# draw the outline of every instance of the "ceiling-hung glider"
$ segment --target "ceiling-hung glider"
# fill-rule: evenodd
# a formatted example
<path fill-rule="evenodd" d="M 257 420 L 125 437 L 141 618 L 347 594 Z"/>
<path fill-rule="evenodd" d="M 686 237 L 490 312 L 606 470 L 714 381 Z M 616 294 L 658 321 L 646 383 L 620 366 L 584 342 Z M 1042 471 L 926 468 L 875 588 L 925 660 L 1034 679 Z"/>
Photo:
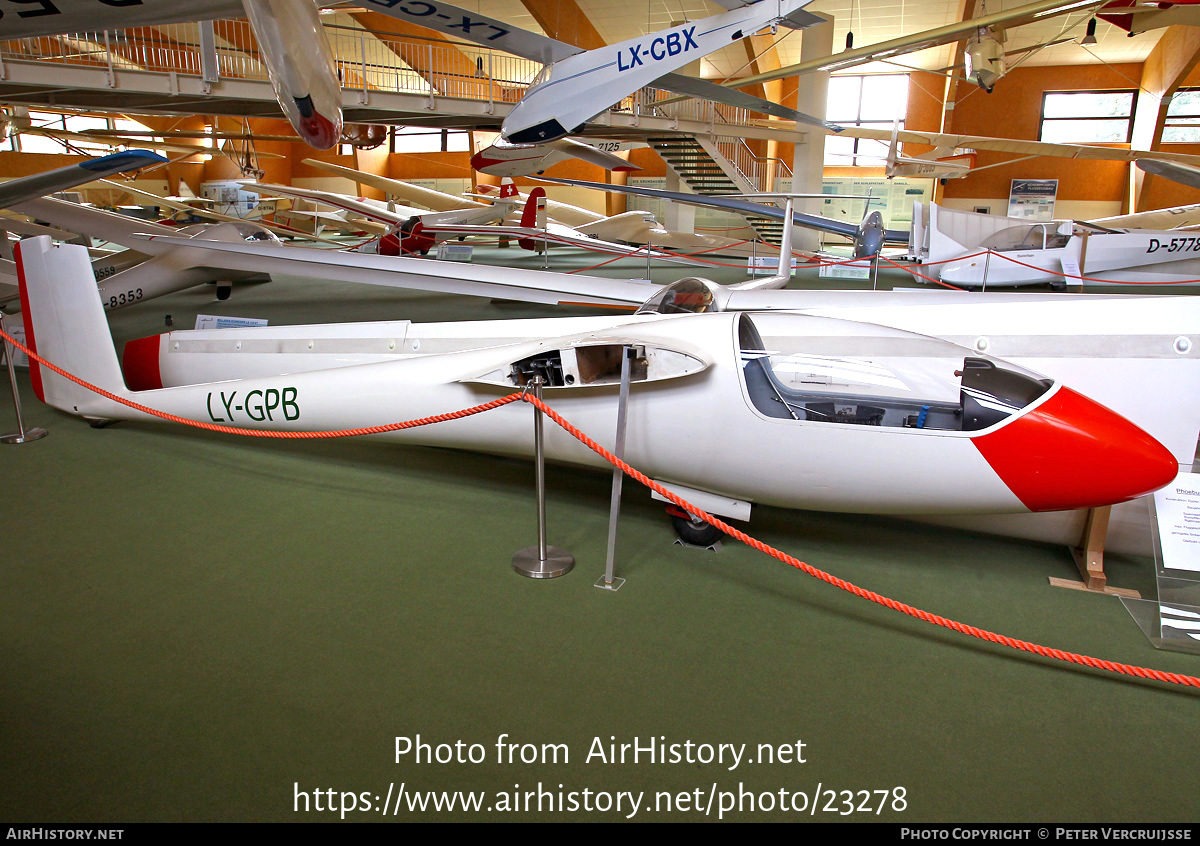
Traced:
<path fill-rule="evenodd" d="M 577 180 L 542 177 L 543 181 L 605 191 L 610 191 L 727 210 L 747 215 L 783 220 L 785 216 L 783 209 L 734 196 L 703 195 L 636 186 L 616 185 Z M 841 236 L 851 240 L 855 246 L 855 257 L 859 258 L 877 255 L 885 243 L 907 243 L 909 238 L 908 230 L 887 230 L 878 211 L 868 214 L 857 224 L 802 212 L 793 212 L 793 220 L 796 225 Z"/>
<path fill-rule="evenodd" d="M 1145 0 L 1110 0 L 1096 16 L 1127 31 L 1131 36 L 1154 29 L 1176 25 L 1193 26 L 1200 25 L 1200 5 L 1196 5 L 1196 0 L 1174 0 L 1174 2 L 1145 2 Z"/>
<path fill-rule="evenodd" d="M 458 209 L 434 212 L 366 198 L 354 198 L 332 192 L 262 183 L 258 187 L 285 196 L 307 200 L 346 212 L 347 220 L 362 219 L 388 227 L 379 244 L 379 249 L 389 255 L 424 253 L 438 241 L 454 236 L 448 234 L 439 238 L 432 231 L 424 234 L 423 227 L 452 226 L 481 226 L 501 220 L 521 204 L 514 191 L 500 195 L 492 205 L 479 204 L 468 200 L 460 201 Z"/>
<path fill-rule="evenodd" d="M 527 201 L 527 196 L 518 192 L 510 179 L 504 178 L 500 186 L 477 186 L 478 194 L 457 196 L 410 183 L 314 159 L 304 159 L 302 163 L 380 190 L 390 198 L 395 198 L 437 211 L 451 211 L 475 205 L 485 207 L 490 204 L 479 200 L 493 201 L 498 197 L 511 197 L 522 202 Z M 578 226 L 605 220 L 605 215 L 575 206 L 546 199 L 547 216 L 550 220 L 570 226 Z"/>
<path fill-rule="evenodd" d="M 581 130 L 587 121 L 646 85 L 713 100 L 836 131 L 836 127 L 823 120 L 720 85 L 673 72 L 698 58 L 771 25 L 802 28 L 823 20 L 801 9 L 810 0 L 725 0 L 725 13 L 589 51 L 437 0 L 398 3 L 387 0 L 366 0 L 367 8 L 488 47 L 499 49 L 546 65 L 502 124 L 500 142 L 477 154 L 475 169 L 500 175 L 525 175 L 545 168 L 545 157 L 554 152 L 583 157 L 608 169 L 629 167 L 628 162 L 590 147 L 587 151 L 565 137 Z"/>
<path fill-rule="evenodd" d="M 332 430 L 378 425 L 475 406 L 544 379 L 549 401 L 579 428 L 610 442 L 623 348 L 635 349 L 626 460 L 687 496 L 700 495 L 709 511 L 748 519 L 752 503 L 814 510 L 902 514 L 1024 515 L 1126 502 L 1170 483 L 1180 469 L 1174 454 L 1146 431 L 1058 380 L 949 342 L 864 322 L 782 312 L 749 314 L 698 313 L 490 321 L 482 343 L 478 323 L 321 325 L 152 336 L 129 345 L 123 374 L 103 312 L 92 295 L 85 252 L 36 239 L 21 244 L 21 295 L 36 353 L 118 397 L 188 419 L 255 429 Z M 431 443 L 488 453 L 531 456 L 527 410 L 514 405 L 441 428 L 409 429 L 381 437 L 411 444 Z M 30 376 L 39 399 L 67 413 L 93 420 L 154 420 L 34 364 Z M 609 465 L 564 435 L 547 439 L 547 458 L 607 470 Z M 254 337 L 268 342 L 250 345 L 264 355 L 242 353 L 242 342 Z M 437 338 L 436 353 L 423 348 L 422 339 Z M 203 340 L 204 355 L 193 354 L 194 340 Z M 328 351 L 351 349 L 357 352 L 339 357 Z M 392 353 L 372 354 L 373 342 Z M 732 444 L 722 433 L 739 432 Z"/>
<path fill-rule="evenodd" d="M 161 0 L 57 0 L 41 3 L 41 9 L 7 14 L 0 18 L 0 40 L 81 32 L 96 32 L 176 22 L 199 21 L 246 16 L 250 22 L 264 63 L 284 114 L 305 142 L 321 150 L 335 146 L 342 134 L 341 92 L 331 51 L 319 19 L 317 7 L 311 0 L 193 0 L 183 3 Z"/>
<path fill-rule="evenodd" d="M 1039 1 L 1004 11 L 956 22 L 940 27 L 869 45 L 849 49 L 837 54 L 810 60 L 723 83 L 728 87 L 740 87 L 818 71 L 834 72 L 974 37 L 980 42 L 979 59 L 991 59 L 993 51 L 992 46 L 983 47 L 984 42 L 996 41 L 995 30 L 1014 27 L 1072 12 L 1082 12 L 1104 6 L 1104 0 L 1083 0 L 1079 3 L 1068 0 L 1037 0 Z M 980 32 L 992 30 L 990 38 Z M 988 81 L 993 84 L 995 79 L 988 76 Z"/>
<path fill-rule="evenodd" d="M 197 199 L 202 206 L 210 202 L 200 198 L 191 198 L 183 197 L 175 198 L 163 196 L 139 189 L 127 184 L 101 180 L 102 183 L 115 190 L 147 200 L 153 205 L 161 206 L 179 212 L 183 212 L 194 218 L 203 218 L 218 222 L 237 223 L 244 222 L 246 218 L 217 212 L 197 205 Z M 255 231 L 267 230 L 283 237 L 294 237 L 298 236 L 317 241 L 326 240 L 279 224 L 259 220 L 254 224 L 259 228 Z"/>

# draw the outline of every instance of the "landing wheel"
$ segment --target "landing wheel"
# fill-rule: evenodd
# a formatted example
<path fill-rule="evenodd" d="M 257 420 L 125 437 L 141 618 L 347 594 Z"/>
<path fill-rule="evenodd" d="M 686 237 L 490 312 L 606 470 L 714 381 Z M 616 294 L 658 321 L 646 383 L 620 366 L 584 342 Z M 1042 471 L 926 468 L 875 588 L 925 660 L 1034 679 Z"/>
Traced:
<path fill-rule="evenodd" d="M 218 282 L 217 285 L 216 296 L 218 301 L 224 301 L 229 299 L 232 291 L 232 287 L 231 283 L 224 283 Z"/>
<path fill-rule="evenodd" d="M 684 542 L 692 545 L 705 547 L 710 546 L 720 540 L 725 535 L 722 531 L 701 520 L 681 511 L 677 514 L 669 511 L 669 515 L 678 537 Z"/>

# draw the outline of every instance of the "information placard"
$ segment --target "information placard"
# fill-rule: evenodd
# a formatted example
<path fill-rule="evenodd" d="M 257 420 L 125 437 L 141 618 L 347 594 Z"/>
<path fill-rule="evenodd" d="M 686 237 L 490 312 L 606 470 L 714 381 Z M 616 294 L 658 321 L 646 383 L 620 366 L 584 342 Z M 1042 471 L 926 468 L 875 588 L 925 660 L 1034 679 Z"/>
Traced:
<path fill-rule="evenodd" d="M 1167 569 L 1200 572 L 1200 473 L 1180 473 L 1171 484 L 1153 494 L 1162 553 L 1162 566 Z"/>
<path fill-rule="evenodd" d="M 201 330 L 256 327 L 268 325 L 268 319 L 251 318 L 217 315 L 197 314 L 194 329 Z"/>

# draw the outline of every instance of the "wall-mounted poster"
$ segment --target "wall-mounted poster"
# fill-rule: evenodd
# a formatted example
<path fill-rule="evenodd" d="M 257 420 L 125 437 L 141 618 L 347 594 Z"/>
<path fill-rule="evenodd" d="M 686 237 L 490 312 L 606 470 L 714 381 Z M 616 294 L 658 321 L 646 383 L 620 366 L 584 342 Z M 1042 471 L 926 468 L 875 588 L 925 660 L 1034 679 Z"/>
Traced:
<path fill-rule="evenodd" d="M 1033 221 L 1053 221 L 1058 179 L 1013 179 L 1011 182 L 1009 204 L 1007 217 Z"/>

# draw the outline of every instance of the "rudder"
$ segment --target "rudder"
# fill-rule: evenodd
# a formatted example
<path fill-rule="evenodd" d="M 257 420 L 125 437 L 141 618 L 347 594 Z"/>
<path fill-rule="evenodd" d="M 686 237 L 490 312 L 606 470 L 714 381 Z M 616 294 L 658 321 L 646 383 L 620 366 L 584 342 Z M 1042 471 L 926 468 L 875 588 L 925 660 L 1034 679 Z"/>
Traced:
<path fill-rule="evenodd" d="M 92 271 L 87 248 L 73 245 L 55 245 L 47 235 L 20 241 L 15 250 L 21 303 L 25 321 L 27 344 L 32 351 L 81 379 L 115 393 L 125 393 L 126 389 Z M 30 365 L 31 382 L 39 399 L 60 410 L 87 416 L 102 416 L 112 402 L 41 366 L 31 358 Z"/>

